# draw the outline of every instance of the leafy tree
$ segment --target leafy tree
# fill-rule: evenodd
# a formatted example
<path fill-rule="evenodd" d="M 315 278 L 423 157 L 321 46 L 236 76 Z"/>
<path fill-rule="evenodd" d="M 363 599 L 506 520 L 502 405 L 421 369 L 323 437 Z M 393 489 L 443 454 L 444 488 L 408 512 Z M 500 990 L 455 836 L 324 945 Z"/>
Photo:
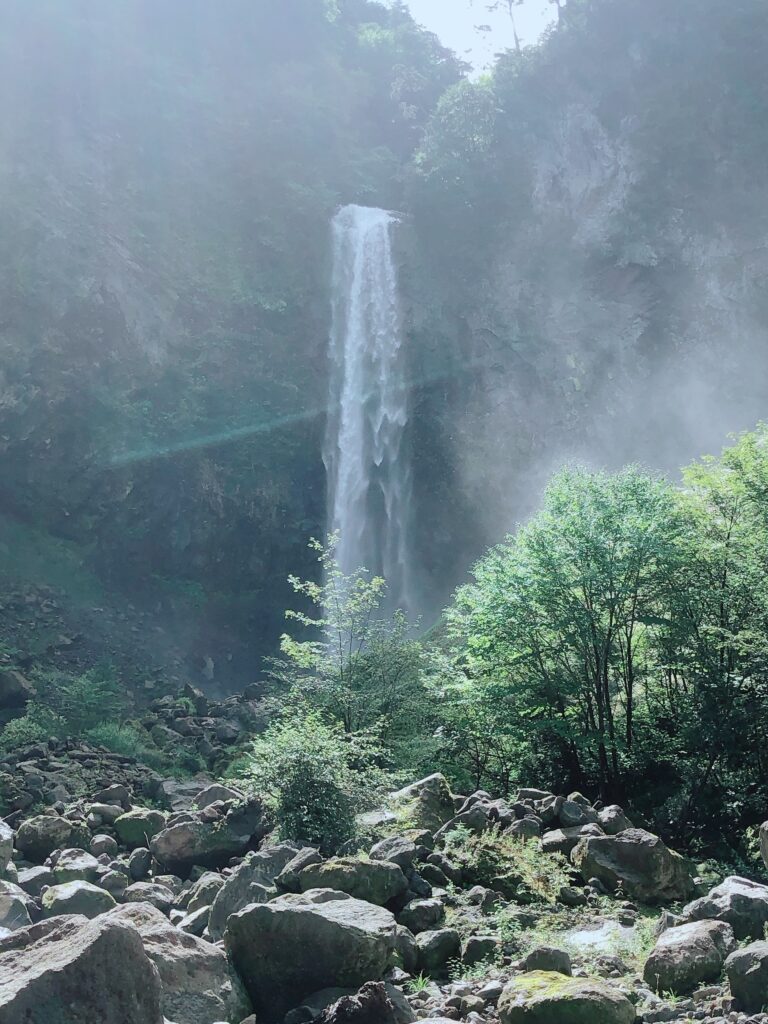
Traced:
<path fill-rule="evenodd" d="M 384 579 L 372 576 L 364 569 L 344 575 L 334 557 L 335 538 L 325 547 L 317 540 L 310 543 L 320 565 L 321 583 L 290 577 L 294 592 L 304 598 L 311 611 L 289 611 L 286 616 L 301 628 L 301 638 L 285 634 L 280 642 L 284 659 L 273 664 L 273 676 L 280 684 L 301 694 L 303 698 L 341 724 L 347 735 L 376 727 L 385 745 L 394 750 L 418 732 L 427 712 L 426 697 L 421 680 L 424 653 L 403 613 L 397 612 L 387 618 L 379 617 L 386 588 Z M 307 640 L 307 632 L 318 634 Z"/>
<path fill-rule="evenodd" d="M 638 683 L 648 671 L 644 627 L 658 621 L 663 596 L 674 580 L 681 524 L 670 487 L 631 468 L 615 476 L 569 468 L 556 476 L 546 491 L 542 509 L 517 535 L 485 556 L 474 569 L 475 583 L 458 591 L 454 624 L 465 630 L 469 663 L 474 675 L 514 689 L 527 707 L 527 717 L 542 720 L 572 778 L 579 783 L 594 777 L 604 793 L 615 791 L 622 773 L 621 752 L 632 748 Z"/>

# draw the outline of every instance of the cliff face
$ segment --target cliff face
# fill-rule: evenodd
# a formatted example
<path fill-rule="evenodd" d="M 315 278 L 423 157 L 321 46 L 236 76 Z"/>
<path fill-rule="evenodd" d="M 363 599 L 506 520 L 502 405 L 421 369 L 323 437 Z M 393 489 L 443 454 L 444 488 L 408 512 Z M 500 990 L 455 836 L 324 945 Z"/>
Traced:
<path fill-rule="evenodd" d="M 93 573 L 118 603 L 130 600 L 152 613 L 173 644 L 182 643 L 194 678 L 212 659 L 221 682 L 253 673 L 279 636 L 290 595 L 287 574 L 313 571 L 306 542 L 324 530 L 325 485 L 320 454 L 326 393 L 326 349 L 329 313 L 329 221 L 339 202 L 395 203 L 397 176 L 438 96 L 462 72 L 459 63 L 406 16 L 365 1 L 287 0 L 276 5 L 235 0 L 224 8 L 197 0 L 38 3 L 10 0 L 0 52 L 0 89 L 7 102 L 0 147 L 0 569 L 12 582 L 53 583 L 35 552 L 65 546 L 62 562 L 82 568 L 89 602 Z"/>
<path fill-rule="evenodd" d="M 768 179 L 757 155 L 764 143 L 765 94 L 755 39 L 768 28 L 768 15 L 760 4 L 664 4 L 596 0 L 570 4 L 571 21 L 532 57 L 502 59 L 492 81 L 456 90 L 441 105 L 426 138 L 412 182 L 424 303 L 413 314 L 412 331 L 423 346 L 436 336 L 446 339 L 445 352 L 458 351 L 450 373 L 465 376 L 448 409 L 435 393 L 426 412 L 442 422 L 462 491 L 481 519 L 467 533 L 467 551 L 452 551 L 465 560 L 530 510 L 549 471 L 569 456 L 613 466 L 633 460 L 670 473 L 703 451 L 720 449 L 727 433 L 748 427 L 765 415 L 768 333 L 765 294 Z M 477 133 L 460 153 L 461 172 L 456 172 L 456 136 L 467 140 L 471 124 Z M 439 267 L 431 287 L 428 268 Z M 425 442 L 424 463 L 432 458 Z"/>

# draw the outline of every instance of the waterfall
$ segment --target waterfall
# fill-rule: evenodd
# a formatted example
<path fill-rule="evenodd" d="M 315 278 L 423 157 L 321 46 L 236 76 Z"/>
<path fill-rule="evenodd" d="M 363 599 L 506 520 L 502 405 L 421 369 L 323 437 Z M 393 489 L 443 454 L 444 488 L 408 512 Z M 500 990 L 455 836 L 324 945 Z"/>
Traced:
<path fill-rule="evenodd" d="M 333 220 L 332 323 L 330 341 L 330 397 L 324 455 L 328 484 L 328 523 L 340 538 L 336 554 L 342 572 L 349 573 L 362 566 L 387 580 L 389 607 L 412 610 L 413 597 L 410 585 L 409 519 L 411 512 L 411 465 L 404 441 L 408 419 L 408 397 L 401 308 L 390 231 L 397 218 L 387 211 L 353 205 L 342 208 Z"/>

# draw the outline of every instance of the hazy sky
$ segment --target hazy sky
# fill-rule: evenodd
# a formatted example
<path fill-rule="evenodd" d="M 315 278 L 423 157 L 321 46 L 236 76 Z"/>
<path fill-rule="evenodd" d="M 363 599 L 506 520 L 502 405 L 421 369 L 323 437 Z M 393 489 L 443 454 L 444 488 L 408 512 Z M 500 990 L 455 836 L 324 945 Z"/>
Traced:
<path fill-rule="evenodd" d="M 513 35 L 506 7 L 494 13 L 488 13 L 487 6 L 492 0 L 407 0 L 414 18 L 439 36 L 444 44 L 457 52 L 459 56 L 478 67 L 482 67 L 491 62 L 494 53 L 513 46 Z M 556 16 L 555 7 L 546 0 L 524 0 L 523 4 L 515 9 L 515 18 L 519 36 L 524 44 L 533 43 Z M 491 33 L 478 32 L 474 26 L 489 25 L 494 29 Z"/>

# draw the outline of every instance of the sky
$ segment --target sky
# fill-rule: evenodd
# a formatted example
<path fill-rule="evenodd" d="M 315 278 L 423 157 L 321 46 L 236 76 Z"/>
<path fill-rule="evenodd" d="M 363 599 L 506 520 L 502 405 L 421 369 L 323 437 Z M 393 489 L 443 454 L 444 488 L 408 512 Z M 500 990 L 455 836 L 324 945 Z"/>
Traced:
<path fill-rule="evenodd" d="M 515 45 L 510 20 L 506 8 L 493 13 L 488 12 L 487 7 L 491 0 L 406 0 L 415 20 L 437 34 L 445 45 L 457 52 L 460 57 L 480 69 L 491 63 L 494 53 Z M 546 0 L 524 0 L 523 5 L 515 7 L 515 19 L 519 36 L 523 44 L 534 43 L 556 16 L 556 8 Z M 492 26 L 492 32 L 478 32 L 476 26 Z"/>

